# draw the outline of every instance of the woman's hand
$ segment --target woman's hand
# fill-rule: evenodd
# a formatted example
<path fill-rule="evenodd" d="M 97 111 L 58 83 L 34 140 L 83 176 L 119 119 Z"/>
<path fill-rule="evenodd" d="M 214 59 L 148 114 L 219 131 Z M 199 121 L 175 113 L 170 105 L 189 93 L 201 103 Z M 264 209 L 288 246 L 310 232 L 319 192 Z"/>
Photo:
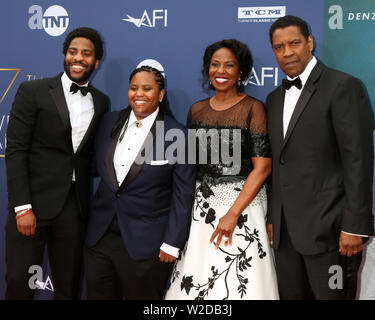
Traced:
<path fill-rule="evenodd" d="M 218 237 L 216 243 L 215 249 L 218 249 L 222 240 L 224 241 L 225 245 L 231 245 L 232 243 L 232 235 L 238 221 L 238 215 L 235 214 L 230 211 L 228 211 L 221 219 L 220 217 L 219 223 L 217 227 L 213 233 L 210 240 L 211 244 L 217 236 Z"/>
<path fill-rule="evenodd" d="M 271 249 L 273 246 L 273 225 L 271 224 L 267 224 L 266 227 L 267 234 L 269 242 Z"/>
<path fill-rule="evenodd" d="M 161 250 L 160 249 L 159 257 L 160 261 L 166 263 L 170 263 L 176 260 L 176 257 L 173 256 L 168 254 L 165 252 Z"/>

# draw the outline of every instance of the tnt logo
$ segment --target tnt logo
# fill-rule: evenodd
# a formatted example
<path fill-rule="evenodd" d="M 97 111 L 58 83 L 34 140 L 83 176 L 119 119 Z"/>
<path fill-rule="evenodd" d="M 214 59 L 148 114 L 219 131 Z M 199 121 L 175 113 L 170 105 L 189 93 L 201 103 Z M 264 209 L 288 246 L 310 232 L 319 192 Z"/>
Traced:
<path fill-rule="evenodd" d="M 56 37 L 61 35 L 67 30 L 69 23 L 69 17 L 67 11 L 62 6 L 54 5 L 46 9 L 43 15 L 42 7 L 38 5 L 32 5 L 29 9 L 28 13 L 31 14 L 28 23 L 29 28 L 33 30 L 38 29 L 44 29 L 46 33 L 52 36 Z"/>

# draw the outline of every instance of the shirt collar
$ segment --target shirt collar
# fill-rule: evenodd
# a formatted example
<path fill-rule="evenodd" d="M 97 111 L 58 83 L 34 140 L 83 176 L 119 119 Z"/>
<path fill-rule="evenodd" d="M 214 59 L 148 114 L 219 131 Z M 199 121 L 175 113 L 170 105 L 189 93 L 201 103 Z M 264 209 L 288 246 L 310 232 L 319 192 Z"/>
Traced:
<path fill-rule="evenodd" d="M 155 120 L 157 116 L 159 111 L 159 106 L 154 112 L 141 120 L 142 126 L 141 128 L 151 128 L 151 127 Z M 134 124 L 137 119 L 133 111 L 134 110 L 132 110 L 129 117 L 129 124 L 128 126 L 134 125 Z"/>
<path fill-rule="evenodd" d="M 304 86 L 310 74 L 315 66 L 317 62 L 317 60 L 314 55 L 307 65 L 305 69 L 299 76 L 292 78 L 291 79 L 288 75 L 287 78 L 290 80 L 294 80 L 295 78 L 300 77 L 302 84 L 302 86 Z"/>
<path fill-rule="evenodd" d="M 63 88 L 69 92 L 70 92 L 70 88 L 73 82 L 67 75 L 66 72 L 64 72 L 61 77 L 61 81 L 62 81 Z M 83 85 L 81 85 L 77 84 L 77 85 L 82 86 L 88 86 L 88 82 Z M 75 81 L 74 83 L 76 83 Z"/>

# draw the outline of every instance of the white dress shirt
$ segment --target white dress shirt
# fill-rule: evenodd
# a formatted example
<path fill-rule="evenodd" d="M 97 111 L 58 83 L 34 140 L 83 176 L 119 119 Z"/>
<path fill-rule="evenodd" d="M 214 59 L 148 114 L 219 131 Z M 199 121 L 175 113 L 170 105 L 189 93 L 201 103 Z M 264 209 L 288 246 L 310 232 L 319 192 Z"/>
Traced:
<path fill-rule="evenodd" d="M 285 90 L 284 108 L 283 115 L 283 127 L 284 139 L 286 134 L 288 126 L 296 105 L 303 89 L 310 74 L 317 63 L 317 60 L 314 55 L 303 72 L 299 76 L 302 83 L 302 87 L 303 88 L 299 89 L 293 85 L 289 90 Z M 368 237 L 367 235 L 362 235 L 349 233 L 344 231 L 341 232 L 345 232 L 344 233 L 357 236 Z M 291 78 L 287 76 L 288 80 L 293 80 L 298 77 Z"/>
<path fill-rule="evenodd" d="M 283 127 L 284 139 L 286 134 L 288 126 L 296 105 L 299 98 L 309 76 L 311 72 L 315 66 L 317 62 L 316 58 L 313 55 L 313 57 L 308 64 L 303 72 L 299 76 L 301 80 L 303 88 L 299 89 L 295 86 L 291 86 L 290 90 L 285 90 L 284 108 L 283 115 Z M 287 75 L 288 80 L 295 80 L 298 76 L 292 79 Z"/>
<path fill-rule="evenodd" d="M 125 124 L 122 130 L 116 146 L 113 162 L 118 184 L 120 186 L 127 175 L 141 148 L 159 112 L 159 107 L 152 114 L 141 120 L 142 125 L 138 128 L 135 124 L 137 120 L 132 110 L 130 114 L 126 130 L 125 129 Z M 180 249 L 164 243 L 159 247 L 163 251 L 177 258 Z"/>
<path fill-rule="evenodd" d="M 92 96 L 90 92 L 84 97 L 80 91 L 78 91 L 74 94 L 70 91 L 70 87 L 73 82 L 64 72 L 61 78 L 62 85 L 65 98 L 69 113 L 70 122 L 71 126 L 71 132 L 72 142 L 74 153 L 77 150 L 89 126 L 91 121 L 94 114 L 94 107 L 93 100 Z M 16 207 L 15 208 L 15 212 L 26 209 L 32 208 L 31 204 L 28 204 Z M 75 181 L 75 173 L 73 167 L 72 177 L 72 181 Z M 88 86 L 88 81 L 87 83 L 81 86 Z"/>
<path fill-rule="evenodd" d="M 91 122 L 92 118 L 94 114 L 94 107 L 92 95 L 89 91 L 85 97 L 79 90 L 74 94 L 70 90 L 71 84 L 74 82 L 64 73 L 61 78 L 62 80 L 62 84 L 65 97 L 69 112 L 70 122 L 72 130 L 71 130 L 73 150 L 76 152 Z M 81 86 L 88 86 L 88 83 L 87 83 Z"/>

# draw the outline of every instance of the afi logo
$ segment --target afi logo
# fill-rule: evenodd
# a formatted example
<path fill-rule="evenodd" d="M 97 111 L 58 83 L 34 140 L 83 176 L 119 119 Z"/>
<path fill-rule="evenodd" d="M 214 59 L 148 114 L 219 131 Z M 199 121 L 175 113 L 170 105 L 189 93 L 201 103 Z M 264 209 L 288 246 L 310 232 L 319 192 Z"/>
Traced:
<path fill-rule="evenodd" d="M 148 27 L 155 28 L 158 23 L 158 25 L 163 24 L 165 28 L 166 26 L 167 28 L 167 9 L 157 9 L 152 11 L 151 17 L 148 13 L 146 9 L 141 17 L 142 18 L 134 18 L 127 14 L 127 18 L 121 20 L 132 23 L 139 28 L 142 26 Z"/>
<path fill-rule="evenodd" d="M 29 19 L 28 25 L 31 30 L 40 29 L 44 29 L 47 34 L 54 37 L 62 35 L 68 27 L 69 23 L 69 17 L 67 11 L 63 7 L 56 5 L 50 7 L 43 13 L 42 8 L 38 5 L 32 5 L 29 9 L 28 13 L 33 15 Z"/>
<path fill-rule="evenodd" d="M 260 70 L 256 71 L 254 67 L 253 67 L 249 77 L 250 78 L 246 79 L 242 82 L 244 86 L 250 85 L 261 86 L 265 86 L 267 81 L 267 84 L 271 84 L 276 87 L 278 85 L 279 71 L 277 67 L 261 67 Z M 269 78 L 269 80 L 265 79 Z"/>

